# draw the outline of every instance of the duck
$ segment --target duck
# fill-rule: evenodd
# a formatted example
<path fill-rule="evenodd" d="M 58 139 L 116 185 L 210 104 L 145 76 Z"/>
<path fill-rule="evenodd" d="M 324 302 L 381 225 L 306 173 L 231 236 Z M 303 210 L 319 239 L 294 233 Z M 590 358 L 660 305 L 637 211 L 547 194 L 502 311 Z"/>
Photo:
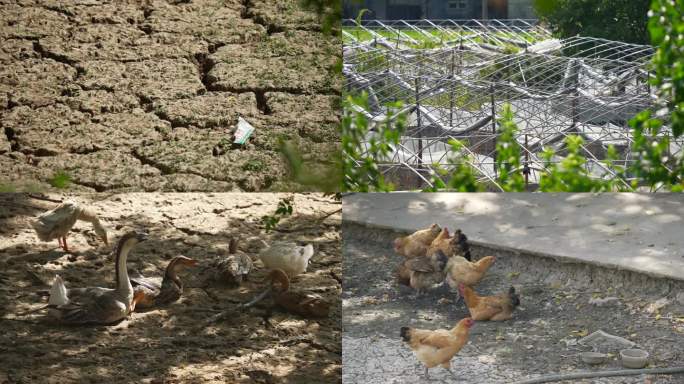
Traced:
<path fill-rule="evenodd" d="M 229 247 L 229 255 L 226 257 L 218 259 L 213 266 L 215 273 L 214 280 L 223 281 L 233 285 L 240 285 L 245 278 L 246 278 L 253 268 L 253 263 L 251 258 L 246 254 L 238 250 L 238 240 L 234 238 L 230 240 Z"/>
<path fill-rule="evenodd" d="M 40 215 L 30 223 L 36 232 L 40 240 L 46 242 L 57 238 L 59 246 L 67 252 L 69 252 L 66 240 L 67 235 L 78 220 L 86 221 L 91 223 L 96 234 L 108 246 L 107 231 L 102 225 L 96 215 L 91 211 L 82 207 L 78 204 L 72 201 L 68 201 L 61 204 L 55 208 Z"/>
<path fill-rule="evenodd" d="M 177 274 L 182 267 L 193 267 L 197 265 L 197 261 L 193 259 L 181 255 L 173 258 L 168 264 L 162 279 L 152 279 L 141 276 L 131 277 L 131 283 L 135 294 L 140 294 L 140 298 L 137 303 L 137 308 L 142 309 L 148 309 L 153 307 L 167 305 L 176 301 L 180 298 L 183 292 L 183 284 Z"/>
<path fill-rule="evenodd" d="M 259 257 L 266 267 L 274 270 L 279 269 L 285 272 L 289 278 L 291 278 L 300 274 L 306 272 L 309 262 L 314 253 L 314 248 L 312 244 L 308 244 L 304 246 L 300 246 L 293 242 L 281 241 L 273 242 L 270 246 L 266 245 L 264 249 L 259 253 Z"/>
<path fill-rule="evenodd" d="M 115 276 L 116 284 L 115 288 L 92 287 L 67 289 L 65 284 L 60 276 L 56 275 L 50 290 L 48 305 L 48 315 L 63 324 L 110 324 L 115 323 L 127 317 L 135 306 L 134 293 L 127 270 L 127 258 L 131 250 L 139 243 L 148 239 L 147 234 L 137 231 L 131 231 L 122 236 L 117 244 L 115 256 Z"/>
<path fill-rule="evenodd" d="M 321 318 L 328 317 L 330 309 L 330 304 L 319 296 L 300 291 L 290 291 L 290 282 L 287 274 L 282 269 L 275 269 L 270 272 L 269 276 L 271 280 L 270 290 L 274 303 L 288 312 L 311 318 Z M 281 285 L 278 288 L 277 284 Z"/>

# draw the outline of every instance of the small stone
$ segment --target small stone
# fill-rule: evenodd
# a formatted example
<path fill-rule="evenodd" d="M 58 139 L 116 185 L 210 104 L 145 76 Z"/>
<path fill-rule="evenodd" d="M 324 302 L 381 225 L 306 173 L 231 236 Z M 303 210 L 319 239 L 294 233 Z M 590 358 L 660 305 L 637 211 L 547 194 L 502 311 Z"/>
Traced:
<path fill-rule="evenodd" d="M 588 301 L 590 305 L 595 305 L 600 307 L 607 306 L 611 306 L 619 304 L 619 299 L 616 297 L 608 297 L 604 298 L 592 298 Z"/>

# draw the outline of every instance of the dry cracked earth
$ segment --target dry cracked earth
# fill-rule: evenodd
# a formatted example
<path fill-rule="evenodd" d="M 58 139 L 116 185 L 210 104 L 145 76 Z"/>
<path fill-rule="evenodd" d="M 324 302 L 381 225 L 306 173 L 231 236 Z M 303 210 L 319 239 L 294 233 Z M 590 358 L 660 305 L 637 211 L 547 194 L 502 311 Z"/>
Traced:
<path fill-rule="evenodd" d="M 339 38 L 322 33 L 317 15 L 301 8 L 298 0 L 109 0 L 77 0 L 66 2 L 54 0 L 0 0 L 0 188 L 7 190 L 51 190 L 50 181 L 59 173 L 69 174 L 72 191 L 277 191 L 298 189 L 288 178 L 288 170 L 277 149 L 280 137 L 297 142 L 306 160 L 325 162 L 339 146 L 336 125 L 339 120 L 338 102 L 342 80 L 334 71 L 341 54 Z M 246 146 L 233 149 L 228 145 L 239 115 L 255 126 L 256 132 Z"/>
<path fill-rule="evenodd" d="M 562 265 L 552 260 L 540 260 L 539 256 L 520 255 L 472 246 L 474 259 L 493 254 L 497 259 L 485 278 L 476 288 L 481 295 L 499 294 L 514 284 L 521 296 L 521 305 L 514 313 L 513 319 L 502 322 L 476 322 L 470 333 L 469 342 L 450 363 L 456 377 L 441 368 L 433 368 L 426 379 L 423 367 L 399 336 L 400 327 L 407 326 L 428 329 L 449 328 L 469 313 L 456 294 L 443 287 L 418 298 L 412 290 L 397 286 L 392 270 L 404 259 L 391 249 L 392 239 L 402 234 L 385 229 L 369 228 L 350 223 L 342 223 L 344 275 L 342 298 L 343 314 L 342 358 L 344 362 L 342 378 L 344 383 L 412 383 L 503 384 L 553 374 L 583 371 L 623 370 L 618 357 L 619 351 L 613 347 L 601 346 L 595 349 L 612 355 L 608 362 L 592 367 L 579 360 L 578 353 L 593 350 L 577 341 L 598 329 L 628 339 L 650 353 L 649 367 L 681 367 L 684 360 L 684 297 L 681 285 L 628 273 L 622 281 L 621 272 L 610 270 L 598 270 L 582 265 Z M 684 375 L 644 375 L 559 381 L 563 384 L 668 384 L 683 383 Z M 591 298 L 617 298 L 609 305 L 590 304 Z M 668 302 L 654 313 L 653 304 L 666 297 Z"/>
<path fill-rule="evenodd" d="M 186 286 L 182 298 L 167 307 L 132 313 L 129 318 L 110 326 L 63 326 L 46 319 L 44 311 L 28 312 L 45 304 L 48 285 L 58 272 L 70 286 L 113 286 L 112 248 L 97 240 L 90 224 L 79 222 L 69 237 L 70 252 L 61 251 L 56 241 L 47 243 L 38 240 L 28 223 L 32 217 L 56 204 L 31 198 L 23 194 L 0 194 L 0 379 L 0 383 L 324 383 L 336 383 L 341 381 L 341 305 L 340 202 L 318 194 L 294 194 L 294 215 L 281 221 L 274 231 L 265 234 L 261 218 L 274 212 L 279 200 L 289 194 L 184 194 L 127 193 L 67 196 L 91 207 L 103 221 L 113 241 L 132 228 L 148 230 L 151 238 L 135 247 L 128 259 L 128 269 L 149 276 L 159 276 L 171 258 L 180 254 L 197 259 L 201 267 L 183 270 L 180 276 Z M 270 298 L 240 313 L 234 310 L 236 305 L 250 300 L 265 289 L 264 280 L 268 272 L 257 258 L 253 248 L 256 237 L 268 241 L 279 239 L 314 244 L 315 252 L 307 272 L 292 279 L 293 288 L 317 293 L 333 304 L 329 318 L 308 319 L 274 308 Z M 239 248 L 254 259 L 256 268 L 239 288 L 205 279 L 204 268 L 214 258 L 226 255 L 230 237 L 240 238 Z M 212 322 L 211 317 L 226 310 L 231 315 Z M 65 195 L 50 195 L 62 199 Z"/>

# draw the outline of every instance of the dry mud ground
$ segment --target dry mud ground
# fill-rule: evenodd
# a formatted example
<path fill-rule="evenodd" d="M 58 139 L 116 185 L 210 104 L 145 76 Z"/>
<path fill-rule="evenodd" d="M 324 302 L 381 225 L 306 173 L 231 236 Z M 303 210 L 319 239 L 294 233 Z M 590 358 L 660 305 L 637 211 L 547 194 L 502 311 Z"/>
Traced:
<path fill-rule="evenodd" d="M 477 259 L 485 255 L 496 255 L 497 260 L 482 283 L 477 286 L 477 292 L 484 295 L 497 294 L 514 285 L 521 294 L 521 304 L 511 320 L 503 322 L 477 322 L 471 330 L 470 341 L 452 361 L 451 366 L 457 378 L 441 368 L 430 369 L 430 381 L 423 378 L 423 368 L 399 336 L 400 327 L 409 326 L 427 329 L 450 328 L 459 320 L 469 315 L 463 302 L 455 303 L 457 295 L 441 288 L 425 296 L 417 298 L 412 290 L 397 288 L 392 271 L 403 258 L 395 254 L 391 247 L 392 239 L 401 234 L 389 230 L 371 229 L 354 224 L 343 223 L 344 280 L 342 297 L 343 305 L 343 383 L 413 383 L 424 382 L 472 384 L 502 384 L 543 375 L 575 371 L 623 369 L 616 358 L 594 368 L 582 363 L 577 356 L 580 351 L 592 350 L 576 343 L 582 336 L 600 329 L 608 333 L 629 339 L 651 353 L 650 367 L 684 366 L 684 303 L 681 284 L 646 278 L 640 275 L 608 270 L 603 271 L 583 265 L 561 265 L 553 261 L 542 261 L 539 257 L 501 253 L 480 247 L 473 247 L 473 257 Z M 645 383 L 672 384 L 684 382 L 684 374 L 675 376 L 637 376 L 564 381 L 570 383 L 640 384 Z M 587 303 L 591 298 L 619 297 L 615 305 L 599 306 Z M 665 296 L 671 302 L 656 312 L 650 312 L 649 306 Z M 618 353 L 607 348 L 601 352 Z"/>
<path fill-rule="evenodd" d="M 287 180 L 287 169 L 277 149 L 279 137 L 297 142 L 308 161 L 325 161 L 339 146 L 336 124 L 339 120 L 338 100 L 342 82 L 333 69 L 341 56 L 341 43 L 337 37 L 322 34 L 317 14 L 301 9 L 299 0 L 73 0 L 0 0 L 0 190 L 50 190 L 49 182 L 58 172 L 66 172 L 71 178 L 73 191 L 282 191 L 297 188 Z M 232 150 L 226 146 L 240 115 L 257 128 L 249 145 Z"/>
<path fill-rule="evenodd" d="M 39 241 L 28 224 L 29 218 L 54 204 L 15 194 L 0 195 L 0 359 L 0 383 L 338 383 L 341 375 L 340 293 L 341 289 L 340 214 L 325 215 L 340 209 L 340 203 L 318 194 L 295 195 L 293 216 L 281 222 L 277 230 L 265 236 L 260 224 L 262 216 L 273 213 L 279 200 L 287 194 L 147 194 L 78 195 L 73 198 L 91 206 L 104 220 L 113 241 L 132 228 L 146 228 L 150 233 L 150 239 L 138 245 L 129 258 L 129 271 L 139 270 L 145 275 L 160 275 L 170 258 L 182 253 L 203 263 L 226 253 L 230 236 L 240 236 L 240 249 L 251 254 L 254 237 L 312 242 L 317 250 L 306 273 L 294 279 L 293 287 L 318 293 L 333 303 L 329 319 L 312 320 L 271 308 L 270 299 L 226 320 L 208 323 L 209 316 L 253 297 L 263 290 L 266 271 L 260 261 L 246 283 L 237 289 L 215 283 L 205 287 L 195 269 L 180 274 L 187 287 L 181 300 L 165 308 L 133 314 L 117 325 L 79 327 L 56 325 L 46 319 L 43 311 L 25 316 L 16 315 L 46 303 L 47 285 L 58 272 L 70 286 L 113 285 L 112 247 L 97 241 L 89 223 L 78 223 L 69 238 L 69 244 L 75 251 L 67 254 L 57 247 L 57 242 L 45 243 Z"/>

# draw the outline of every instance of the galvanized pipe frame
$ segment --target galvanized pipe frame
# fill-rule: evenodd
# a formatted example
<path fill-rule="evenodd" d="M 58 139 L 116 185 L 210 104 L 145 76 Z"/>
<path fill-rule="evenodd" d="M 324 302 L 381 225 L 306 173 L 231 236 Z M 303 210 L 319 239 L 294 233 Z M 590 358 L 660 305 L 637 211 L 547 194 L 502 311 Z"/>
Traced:
<path fill-rule="evenodd" d="M 417 159 L 417 174 L 425 171 L 425 165 L 434 162 L 432 151 L 436 142 L 445 146 L 448 139 L 457 137 L 495 139 L 497 132 L 482 133 L 477 131 L 495 120 L 504 101 L 516 106 L 516 121 L 519 125 L 518 140 L 527 163 L 540 172 L 545 171 L 544 164 L 537 155 L 542 146 L 561 142 L 568 134 L 581 134 L 586 140 L 583 149 L 588 160 L 588 168 L 604 170 L 600 177 L 617 177 L 589 147 L 598 143 L 605 149 L 604 141 L 624 142 L 627 149 L 621 162 L 625 164 L 631 161 L 629 149 L 632 143 L 630 131 L 620 113 L 627 115 L 654 106 L 655 98 L 647 84 L 652 47 L 614 42 L 605 39 L 575 38 L 559 41 L 550 40 L 544 53 L 535 53 L 533 43 L 514 53 L 505 53 L 459 35 L 460 43 L 455 47 L 432 49 L 396 49 L 389 43 L 383 49 L 359 42 L 345 46 L 345 71 L 349 89 L 364 89 L 373 91 L 375 111 L 367 111 L 367 116 L 378 122 L 384 117 L 381 104 L 388 101 L 402 100 L 407 103 L 405 111 L 416 114 L 416 124 L 408 126 L 409 135 L 401 140 L 416 140 L 415 135 L 419 137 L 418 153 L 411 154 L 411 149 L 402 144 L 396 149 L 404 153 L 398 161 L 401 167 L 416 166 L 411 160 Z M 496 44 L 512 44 L 513 40 L 503 36 L 492 25 L 500 24 L 501 30 L 520 32 L 498 21 L 459 23 L 452 21 L 399 21 L 414 32 L 423 25 L 443 33 L 453 26 L 479 37 L 491 35 L 487 40 Z M 454 98 L 470 99 L 477 92 L 495 99 L 489 102 L 490 113 L 482 113 L 488 108 L 481 102 L 477 111 L 468 112 L 468 103 L 458 106 L 459 113 L 454 120 Z M 474 147 L 466 147 L 465 151 L 477 159 L 483 156 L 490 159 L 475 162 L 474 166 L 485 178 L 493 180 L 487 166 L 494 163 L 495 151 L 481 155 L 470 151 L 485 141 L 481 141 Z M 444 114 L 439 106 L 430 101 L 445 95 L 449 98 L 449 114 Z M 436 151 L 437 163 L 448 166 L 449 151 Z M 397 25 L 380 22 L 379 27 L 395 30 Z M 673 151 L 681 151 L 684 143 L 678 142 L 672 145 Z M 496 69 L 482 76 L 482 69 L 494 65 Z M 424 134 L 435 129 L 442 133 L 436 135 Z M 558 126 L 559 118 L 571 120 Z M 553 102 L 557 102 L 561 112 L 554 110 Z M 511 73 L 516 73 L 518 82 L 512 80 Z M 571 113 L 562 113 L 563 104 Z M 534 143 L 525 145 L 531 135 Z M 669 135 L 665 128 L 661 135 Z M 369 65 L 374 59 L 378 65 Z M 464 114 L 471 116 L 463 121 Z M 557 124 L 546 124 L 553 120 Z"/>

